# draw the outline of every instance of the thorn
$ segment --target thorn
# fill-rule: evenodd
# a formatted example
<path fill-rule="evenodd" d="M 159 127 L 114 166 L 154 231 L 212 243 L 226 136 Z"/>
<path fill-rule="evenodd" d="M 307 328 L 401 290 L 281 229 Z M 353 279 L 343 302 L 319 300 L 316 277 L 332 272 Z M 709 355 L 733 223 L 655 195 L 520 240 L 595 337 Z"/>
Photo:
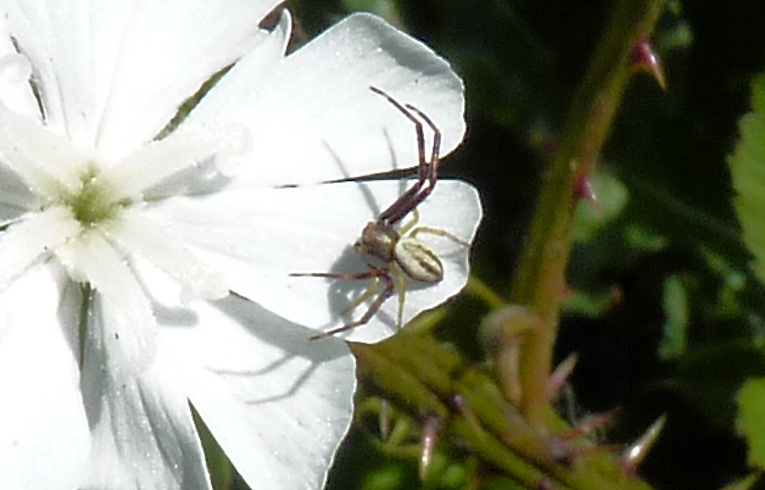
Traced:
<path fill-rule="evenodd" d="M 433 415 L 427 415 L 423 424 L 422 431 L 422 451 L 420 456 L 419 475 L 421 481 L 425 482 L 432 460 L 433 455 L 438 438 L 443 427 L 440 419 Z"/>
<path fill-rule="evenodd" d="M 391 407 L 389 401 L 386 399 L 382 399 L 380 407 L 379 424 L 379 428 L 382 440 L 387 440 L 390 434 L 391 414 Z"/>
<path fill-rule="evenodd" d="M 666 422 L 666 413 L 657 418 L 639 438 L 631 445 L 624 450 L 620 458 L 620 466 L 623 472 L 628 475 L 632 475 L 637 471 L 637 467 L 642 463 L 658 438 Z"/>
<path fill-rule="evenodd" d="M 600 414 L 596 414 L 585 418 L 575 426 L 568 430 L 555 436 L 558 439 L 564 441 L 570 441 L 578 439 L 593 432 L 606 424 L 613 418 L 617 411 L 618 410 L 611 410 Z"/>
<path fill-rule="evenodd" d="M 554 490 L 557 488 L 549 479 L 545 478 L 541 480 L 537 483 L 538 490 Z"/>
<path fill-rule="evenodd" d="M 607 424 L 614 417 L 617 412 L 617 408 L 600 414 L 596 414 L 585 418 L 569 431 L 559 436 L 559 437 L 571 439 L 580 437 L 591 433 Z"/>
<path fill-rule="evenodd" d="M 571 463 L 578 457 L 588 454 L 600 452 L 617 450 L 617 446 L 609 445 L 599 444 L 590 439 L 586 439 L 585 437 L 608 423 L 613 417 L 617 410 L 612 410 L 601 414 L 597 414 L 586 418 L 570 429 L 562 433 L 552 436 L 549 440 L 549 446 L 551 453 L 555 459 L 562 462 Z"/>
<path fill-rule="evenodd" d="M 643 38 L 637 41 L 633 46 L 631 57 L 632 68 L 636 71 L 644 71 L 652 75 L 659 85 L 662 90 L 666 90 L 666 81 L 662 64 L 658 55 L 648 39 Z"/>
<path fill-rule="evenodd" d="M 558 365 L 548 379 L 546 388 L 548 400 L 552 400 L 555 399 L 564 383 L 567 381 L 574 369 L 578 360 L 578 357 L 576 353 L 572 353 L 562 362 Z"/>
<path fill-rule="evenodd" d="M 589 172 L 587 172 L 583 175 L 579 176 L 574 186 L 575 199 L 586 199 L 592 204 L 598 214 L 602 214 L 600 203 L 593 187 Z"/>
<path fill-rule="evenodd" d="M 516 305 L 508 305 L 492 312 L 483 319 L 481 327 L 481 336 L 485 347 L 494 357 L 498 377 L 507 400 L 516 406 L 520 405 L 522 397 L 522 391 L 519 371 L 520 353 L 520 343 L 523 335 L 536 329 L 539 323 L 539 318 L 527 308 Z"/>
<path fill-rule="evenodd" d="M 464 396 L 460 394 L 456 394 L 453 398 L 454 405 L 459 413 L 473 428 L 477 433 L 484 432 L 477 418 L 468 405 L 467 400 L 465 400 Z"/>

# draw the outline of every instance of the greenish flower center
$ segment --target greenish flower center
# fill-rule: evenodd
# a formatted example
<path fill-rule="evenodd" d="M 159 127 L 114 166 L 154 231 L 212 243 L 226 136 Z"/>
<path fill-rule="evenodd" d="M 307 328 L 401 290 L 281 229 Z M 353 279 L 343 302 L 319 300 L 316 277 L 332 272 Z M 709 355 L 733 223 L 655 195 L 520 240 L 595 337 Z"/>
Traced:
<path fill-rule="evenodd" d="M 100 177 L 97 169 L 91 167 L 84 171 L 80 179 L 80 186 L 78 192 L 64 191 L 55 201 L 70 208 L 75 219 L 84 226 L 89 227 L 114 219 L 122 208 L 130 204 L 126 199 L 115 200 L 116 191 Z"/>

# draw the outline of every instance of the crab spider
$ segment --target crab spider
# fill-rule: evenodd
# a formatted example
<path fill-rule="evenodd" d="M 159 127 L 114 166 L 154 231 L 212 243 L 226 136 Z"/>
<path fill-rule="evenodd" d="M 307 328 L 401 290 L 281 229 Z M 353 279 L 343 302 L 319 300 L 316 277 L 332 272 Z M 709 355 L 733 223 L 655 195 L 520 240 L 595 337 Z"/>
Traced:
<path fill-rule="evenodd" d="M 372 285 L 346 308 L 345 312 L 351 311 L 363 302 L 376 295 L 363 315 L 358 319 L 337 328 L 311 336 L 312 340 L 329 336 L 367 324 L 397 289 L 399 300 L 397 322 L 399 329 L 402 324 L 407 277 L 416 281 L 433 284 L 440 282 L 444 275 L 443 265 L 435 252 L 417 238 L 417 234 L 429 234 L 447 238 L 466 247 L 470 244 L 443 230 L 424 226 L 417 226 L 419 215 L 417 208 L 432 192 L 437 181 L 441 138 L 441 132 L 429 117 L 411 104 L 402 104 L 384 91 L 376 87 L 369 87 L 374 92 L 382 96 L 415 125 L 418 153 L 418 180 L 375 219 L 364 227 L 360 237 L 354 244 L 354 250 L 366 260 L 368 269 L 358 273 L 294 273 L 290 276 L 306 276 L 353 280 L 372 279 Z M 426 152 L 423 121 L 433 132 L 433 143 L 429 158 Z M 397 226 L 410 212 L 414 218 L 407 223 Z M 382 291 L 378 291 L 381 282 L 383 286 Z"/>

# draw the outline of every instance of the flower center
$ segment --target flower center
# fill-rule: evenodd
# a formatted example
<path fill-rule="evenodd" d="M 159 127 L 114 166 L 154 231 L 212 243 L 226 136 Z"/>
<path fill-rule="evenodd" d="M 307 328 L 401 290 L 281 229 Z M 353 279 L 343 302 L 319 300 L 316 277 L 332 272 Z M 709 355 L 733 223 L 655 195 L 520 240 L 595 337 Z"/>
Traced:
<path fill-rule="evenodd" d="M 58 199 L 54 199 L 54 203 L 60 203 L 70 208 L 75 219 L 85 227 L 90 227 L 114 219 L 122 208 L 130 204 L 129 200 L 114 200 L 115 192 L 99 175 L 98 170 L 94 167 L 87 167 L 81 176 L 78 192 L 63 191 Z"/>

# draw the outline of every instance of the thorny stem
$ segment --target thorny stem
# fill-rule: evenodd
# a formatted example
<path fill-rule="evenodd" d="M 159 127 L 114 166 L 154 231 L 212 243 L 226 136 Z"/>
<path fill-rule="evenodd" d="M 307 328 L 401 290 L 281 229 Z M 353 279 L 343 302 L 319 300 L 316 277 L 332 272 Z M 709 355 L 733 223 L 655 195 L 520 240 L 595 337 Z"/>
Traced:
<path fill-rule="evenodd" d="M 559 446 L 552 435 L 529 424 L 518 410 L 506 400 L 493 378 L 482 370 L 466 366 L 459 356 L 430 337 L 412 334 L 405 331 L 377 345 L 349 343 L 359 362 L 362 375 L 370 378 L 397 406 L 416 419 L 435 417 L 444 422 L 444 435 L 456 437 L 468 445 L 475 456 L 501 470 L 527 488 L 537 488 L 596 490 L 651 490 L 650 486 L 635 475 L 621 471 L 619 456 L 603 451 L 583 451 L 580 456 L 568 448 Z M 549 426 L 559 428 L 567 427 L 553 412 L 547 412 Z"/>
<path fill-rule="evenodd" d="M 572 241 L 573 219 L 578 199 L 577 188 L 590 174 L 606 139 L 613 119 L 633 70 L 631 64 L 631 55 L 634 44 L 640 40 L 649 38 L 664 4 L 664 0 L 620 0 L 617 4 L 578 92 L 573 101 L 558 152 L 553 158 L 540 194 L 537 210 L 533 218 L 530 231 L 513 285 L 512 303 L 529 306 L 541 318 L 538 330 L 526 336 L 521 350 L 520 373 L 523 392 L 523 411 L 530 424 L 543 426 L 549 403 L 545 387 L 552 368 L 553 349 L 557 334 L 561 298 L 565 288 L 565 275 Z"/>

